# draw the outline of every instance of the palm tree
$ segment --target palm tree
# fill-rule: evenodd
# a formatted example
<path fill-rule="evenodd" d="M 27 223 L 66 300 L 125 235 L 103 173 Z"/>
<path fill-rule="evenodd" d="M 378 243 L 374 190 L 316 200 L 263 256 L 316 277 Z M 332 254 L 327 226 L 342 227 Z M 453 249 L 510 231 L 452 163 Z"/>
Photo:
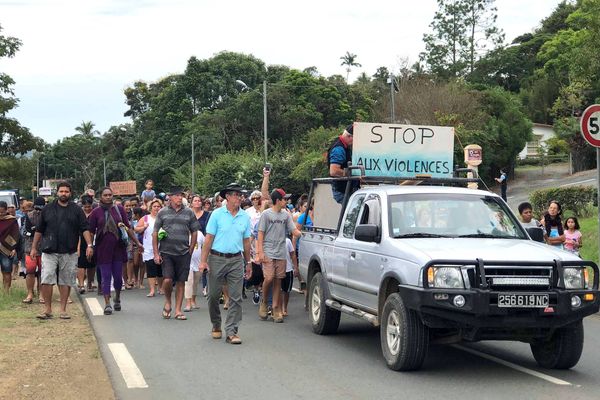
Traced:
<path fill-rule="evenodd" d="M 82 121 L 81 125 L 76 127 L 75 130 L 84 135 L 85 136 L 93 136 L 99 134 L 99 131 L 98 131 L 94 129 L 95 125 L 93 122 L 89 121 Z"/>
<path fill-rule="evenodd" d="M 348 51 L 347 51 L 345 55 L 339 58 L 342 60 L 341 66 L 346 66 L 347 78 L 347 83 L 348 81 L 350 72 L 352 67 L 359 67 L 363 66 L 360 63 L 356 62 L 357 55 L 353 54 Z"/>

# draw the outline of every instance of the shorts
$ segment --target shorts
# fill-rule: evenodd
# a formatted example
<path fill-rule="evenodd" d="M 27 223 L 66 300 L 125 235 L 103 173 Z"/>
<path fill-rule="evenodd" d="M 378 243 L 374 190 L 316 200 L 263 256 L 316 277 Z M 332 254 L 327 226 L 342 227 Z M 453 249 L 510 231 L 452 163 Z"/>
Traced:
<path fill-rule="evenodd" d="M 163 277 L 167 279 L 171 279 L 175 282 L 186 282 L 189 275 L 191 256 L 189 253 L 182 255 L 177 256 L 161 253 L 162 261 L 162 269 Z"/>
<path fill-rule="evenodd" d="M 42 270 L 40 282 L 42 284 L 69 286 L 74 287 L 76 286 L 77 264 L 78 258 L 77 253 L 68 253 L 64 254 L 54 253 L 42 253 L 41 259 L 42 261 Z"/>
<path fill-rule="evenodd" d="M 96 254 L 93 255 L 92 260 L 93 261 L 88 261 L 87 257 L 84 251 L 84 253 L 79 255 L 78 260 L 78 267 L 81 268 L 86 269 L 91 268 L 95 268 L 96 266 L 95 260 Z"/>
<path fill-rule="evenodd" d="M 286 293 L 287 293 L 291 292 L 293 285 L 293 280 L 294 278 L 293 271 L 288 271 L 290 272 L 286 272 L 286 275 L 281 284 L 281 290 Z"/>
<path fill-rule="evenodd" d="M 156 264 L 153 259 L 151 259 L 144 262 L 146 267 L 147 277 L 148 278 L 162 278 L 163 276 L 161 265 Z"/>
<path fill-rule="evenodd" d="M 250 279 L 246 281 L 246 288 L 248 288 L 253 286 L 257 286 L 261 285 L 264 279 L 263 276 L 263 272 L 262 268 L 260 264 L 252 263 L 252 274 Z"/>
<path fill-rule="evenodd" d="M 14 262 L 13 258 L 7 256 L 1 253 L 0 254 L 0 268 L 3 273 L 12 273 L 13 263 Z"/>
<path fill-rule="evenodd" d="M 39 275 L 41 271 L 42 261 L 40 256 L 39 258 L 39 256 L 34 259 L 32 258 L 28 255 L 25 256 L 25 261 L 26 273 L 29 274 L 34 274 Z"/>
<path fill-rule="evenodd" d="M 281 279 L 285 278 L 285 273 L 287 263 L 285 259 L 272 259 L 264 255 L 264 261 L 262 266 L 263 268 L 263 272 L 264 278 L 269 279 L 274 279 L 272 278 Z"/>

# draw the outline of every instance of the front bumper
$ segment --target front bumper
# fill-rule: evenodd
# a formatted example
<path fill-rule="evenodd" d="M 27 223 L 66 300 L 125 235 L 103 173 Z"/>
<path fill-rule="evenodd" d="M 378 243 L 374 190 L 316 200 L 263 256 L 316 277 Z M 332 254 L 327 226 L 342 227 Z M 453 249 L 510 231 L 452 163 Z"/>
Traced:
<path fill-rule="evenodd" d="M 528 329 L 555 329 L 580 320 L 589 315 L 598 312 L 600 308 L 599 291 L 595 290 L 549 290 L 549 308 L 502 308 L 497 306 L 497 297 L 500 292 L 480 289 L 462 290 L 427 289 L 404 285 L 399 285 L 399 292 L 406 306 L 420 313 L 425 324 L 433 328 L 475 328 L 507 330 Z M 585 294 L 593 294 L 593 301 L 583 301 L 580 307 L 574 309 L 571 305 L 571 296 L 578 295 L 583 299 Z M 453 298 L 458 295 L 462 295 L 465 299 L 465 305 L 459 308 L 453 304 Z M 436 295 L 449 295 L 447 300 L 436 300 Z"/>

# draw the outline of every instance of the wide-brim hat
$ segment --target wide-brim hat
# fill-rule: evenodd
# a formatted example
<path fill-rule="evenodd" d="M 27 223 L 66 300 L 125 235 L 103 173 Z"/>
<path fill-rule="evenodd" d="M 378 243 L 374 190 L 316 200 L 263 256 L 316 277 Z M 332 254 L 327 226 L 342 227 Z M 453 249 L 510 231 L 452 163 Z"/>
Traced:
<path fill-rule="evenodd" d="M 242 194 L 245 193 L 245 189 L 238 184 L 236 183 L 231 183 L 226 186 L 226 187 L 219 191 L 219 195 L 223 198 L 225 198 L 226 193 L 231 192 L 237 192 Z"/>
<path fill-rule="evenodd" d="M 179 195 L 183 194 L 184 190 L 180 187 L 172 187 L 169 193 L 170 196 L 175 195 Z"/>

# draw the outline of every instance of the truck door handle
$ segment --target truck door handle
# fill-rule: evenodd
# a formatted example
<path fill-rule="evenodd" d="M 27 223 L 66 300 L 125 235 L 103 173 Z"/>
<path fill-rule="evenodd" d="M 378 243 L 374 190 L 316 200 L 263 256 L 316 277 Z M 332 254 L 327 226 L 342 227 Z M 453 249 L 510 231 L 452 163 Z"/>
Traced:
<path fill-rule="evenodd" d="M 351 252 L 350 254 L 350 258 L 353 259 L 356 257 L 356 253 L 355 252 Z"/>

